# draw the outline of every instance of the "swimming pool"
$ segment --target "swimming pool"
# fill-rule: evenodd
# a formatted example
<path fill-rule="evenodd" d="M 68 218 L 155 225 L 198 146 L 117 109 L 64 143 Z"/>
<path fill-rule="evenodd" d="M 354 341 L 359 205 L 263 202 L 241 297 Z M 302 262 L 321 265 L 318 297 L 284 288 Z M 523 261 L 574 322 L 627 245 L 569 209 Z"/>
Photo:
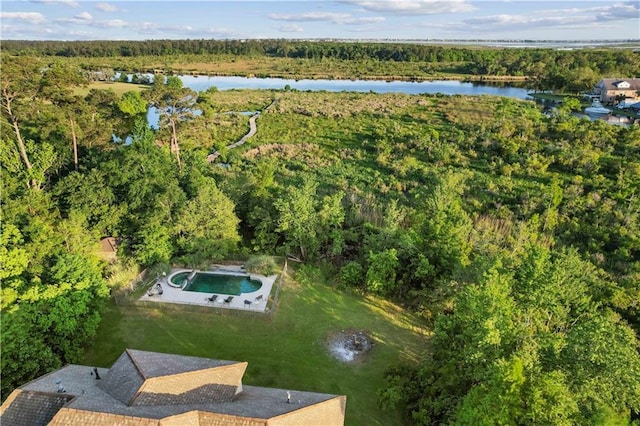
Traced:
<path fill-rule="evenodd" d="M 255 292 L 263 286 L 261 280 L 251 279 L 249 275 L 243 274 L 220 274 L 209 272 L 194 272 L 186 271 L 176 273 L 169 278 L 170 284 L 177 287 L 182 286 L 189 277 L 193 275 L 189 281 L 183 288 L 183 291 L 197 292 L 213 294 L 238 295 Z"/>

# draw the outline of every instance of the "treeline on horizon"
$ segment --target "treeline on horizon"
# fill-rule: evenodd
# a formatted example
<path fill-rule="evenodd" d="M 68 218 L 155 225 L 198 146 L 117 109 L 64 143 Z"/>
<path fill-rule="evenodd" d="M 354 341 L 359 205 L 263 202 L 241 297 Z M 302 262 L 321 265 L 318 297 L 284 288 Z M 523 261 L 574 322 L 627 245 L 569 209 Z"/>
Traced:
<path fill-rule="evenodd" d="M 629 49 L 591 49 L 559 50 L 548 48 L 521 49 L 517 48 L 486 48 L 402 43 L 323 41 L 295 41 L 279 39 L 253 40 L 188 40 L 106 41 L 44 41 L 4 40 L 0 50 L 13 54 L 65 57 L 117 57 L 162 56 L 186 54 L 205 55 L 230 55 L 247 57 L 294 58 L 310 60 L 376 61 L 442 63 L 456 64 L 452 71 L 471 75 L 522 76 L 534 76 L 557 69 L 561 71 L 578 70 L 588 71 L 605 76 L 635 77 L 640 73 L 640 52 Z"/>

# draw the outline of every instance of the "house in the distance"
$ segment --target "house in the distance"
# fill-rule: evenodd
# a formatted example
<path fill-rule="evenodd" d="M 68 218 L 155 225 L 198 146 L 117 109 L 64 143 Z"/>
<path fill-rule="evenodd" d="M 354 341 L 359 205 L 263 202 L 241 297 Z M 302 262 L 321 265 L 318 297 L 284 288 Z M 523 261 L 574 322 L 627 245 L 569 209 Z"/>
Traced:
<path fill-rule="evenodd" d="M 243 385 L 241 381 L 248 363 L 141 351 L 127 349 L 109 369 L 77 365 L 68 365 L 20 387 L 10 394 L 0 409 L 0 422 L 1 426 L 24 425 L 211 425 L 217 426 L 232 425 L 258 426 L 285 425 L 343 425 L 346 405 L 346 396 L 249 386 Z"/>
<path fill-rule="evenodd" d="M 631 101 L 640 100 L 640 78 L 621 79 L 611 78 L 606 78 L 599 81 L 594 88 L 593 93 L 598 96 L 599 100 L 602 104 L 613 104 L 624 100 Z"/>

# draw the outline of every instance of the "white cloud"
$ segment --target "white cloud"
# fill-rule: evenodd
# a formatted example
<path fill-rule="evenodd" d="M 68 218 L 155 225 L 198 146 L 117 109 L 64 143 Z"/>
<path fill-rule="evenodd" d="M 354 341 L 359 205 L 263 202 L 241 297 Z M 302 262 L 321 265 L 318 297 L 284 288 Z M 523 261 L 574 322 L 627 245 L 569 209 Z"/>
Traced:
<path fill-rule="evenodd" d="M 366 25 L 378 23 L 385 21 L 385 17 L 373 17 L 353 18 L 350 14 L 325 12 L 308 12 L 310 13 L 294 14 L 272 14 L 268 15 L 268 18 L 274 20 L 292 22 L 329 22 L 337 24 L 356 25 Z M 281 28 L 297 28 L 293 26 L 282 26 L 277 28 L 283 31 L 287 31 Z M 293 29 L 289 32 L 295 31 L 300 32 L 300 29 Z"/>
<path fill-rule="evenodd" d="M 120 28 L 128 26 L 129 24 L 128 22 L 123 20 L 118 19 L 115 19 L 111 20 L 99 21 L 95 21 L 91 24 L 94 26 L 102 28 Z"/>
<path fill-rule="evenodd" d="M 60 39 L 67 39 L 69 38 L 66 33 L 58 33 L 53 29 L 46 26 L 40 26 L 42 25 L 34 26 L 31 25 L 27 26 L 21 26 L 5 25 L 3 22 L 2 27 L 2 32 L 4 36 L 16 39 L 39 39 L 43 40 Z"/>
<path fill-rule="evenodd" d="M 53 4 L 62 4 L 70 7 L 74 7 L 74 8 L 79 6 L 79 2 L 72 0 L 32 0 L 30 1 L 34 3 Z"/>
<path fill-rule="evenodd" d="M 218 28 L 212 27 L 204 31 L 205 34 L 209 36 L 222 38 L 223 37 L 229 37 L 233 35 L 234 34 L 232 30 L 225 28 Z"/>
<path fill-rule="evenodd" d="M 168 34 L 193 35 L 194 31 L 193 27 L 186 25 L 161 25 L 156 23 L 148 22 L 144 22 L 139 24 L 136 29 L 143 34 Z"/>
<path fill-rule="evenodd" d="M 88 12 L 85 11 L 73 17 L 76 19 L 82 21 L 92 21 L 93 19 L 92 15 Z"/>
<path fill-rule="evenodd" d="M 640 2 L 617 3 L 611 6 L 606 6 L 599 9 L 595 19 L 602 21 L 628 19 L 640 19 Z"/>
<path fill-rule="evenodd" d="M 349 25 L 365 25 L 376 24 L 384 22 L 387 19 L 383 17 L 364 17 L 362 18 L 357 18 L 347 19 L 341 22 L 342 23 Z"/>
<path fill-rule="evenodd" d="M 89 25 L 94 23 L 93 18 L 91 14 L 86 11 L 78 14 L 71 18 L 59 18 L 55 19 L 55 22 L 63 25 L 68 24 Z"/>
<path fill-rule="evenodd" d="M 33 12 L 0 12 L 0 18 L 4 20 L 14 20 L 31 24 L 40 24 L 46 21 L 45 17 L 41 13 Z"/>
<path fill-rule="evenodd" d="M 277 30 L 281 32 L 303 32 L 304 30 L 302 27 L 296 24 L 286 24 L 288 25 L 284 25 L 276 27 Z"/>
<path fill-rule="evenodd" d="M 114 5 L 109 3 L 105 3 L 101 2 L 102 3 L 96 3 L 95 8 L 104 12 L 116 12 L 118 11 L 118 7 Z"/>
<path fill-rule="evenodd" d="M 452 13 L 469 12 L 478 9 L 466 0 L 376 0 L 372 1 L 362 0 L 343 0 L 342 2 L 359 6 L 367 11 L 400 15 L 426 15 L 446 13 Z"/>
<path fill-rule="evenodd" d="M 471 30 L 483 32 L 497 30 L 514 30 L 544 28 L 569 29 L 595 27 L 601 23 L 633 19 L 640 20 L 640 6 L 636 3 L 629 2 L 604 6 L 580 8 L 539 10 L 528 15 L 515 15 L 505 14 L 482 17 L 464 20 L 461 24 L 469 26 Z"/>
<path fill-rule="evenodd" d="M 350 18 L 349 14 L 326 12 L 308 12 L 310 13 L 294 14 L 269 14 L 268 18 L 273 20 L 286 21 L 302 22 L 321 21 L 338 22 L 338 21 Z"/>

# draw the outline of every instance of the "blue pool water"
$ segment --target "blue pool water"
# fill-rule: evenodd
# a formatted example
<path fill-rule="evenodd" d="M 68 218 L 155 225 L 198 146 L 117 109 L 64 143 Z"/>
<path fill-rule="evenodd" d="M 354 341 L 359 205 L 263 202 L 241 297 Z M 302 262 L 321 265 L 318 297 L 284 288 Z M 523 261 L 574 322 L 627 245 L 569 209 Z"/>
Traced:
<path fill-rule="evenodd" d="M 262 282 L 258 280 L 251 280 L 248 275 L 230 275 L 201 272 L 197 272 L 189 283 L 188 282 L 182 291 L 189 291 L 213 294 L 238 295 L 255 292 L 261 288 Z M 173 285 L 181 286 L 191 273 L 188 271 L 175 274 L 170 279 Z"/>

